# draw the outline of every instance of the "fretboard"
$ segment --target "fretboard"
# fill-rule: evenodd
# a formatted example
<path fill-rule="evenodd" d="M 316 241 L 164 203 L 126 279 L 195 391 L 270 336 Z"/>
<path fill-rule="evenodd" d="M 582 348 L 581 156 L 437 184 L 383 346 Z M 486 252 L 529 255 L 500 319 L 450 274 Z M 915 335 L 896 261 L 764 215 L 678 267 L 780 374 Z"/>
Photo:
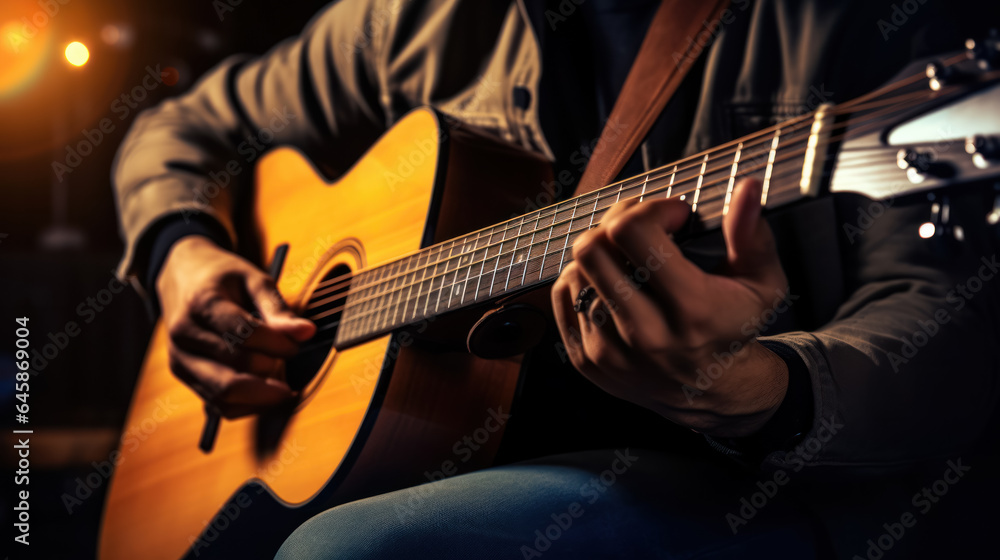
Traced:
<path fill-rule="evenodd" d="M 447 312 L 482 303 L 554 280 L 572 259 L 573 243 L 580 234 L 599 225 L 610 207 L 621 200 L 637 198 L 641 201 L 668 198 L 680 199 L 691 206 L 693 215 L 684 235 L 718 228 L 731 201 L 734 185 L 743 176 L 759 177 L 763 182 L 762 202 L 768 209 L 802 199 L 800 183 L 813 119 L 812 113 L 739 141 L 734 142 L 545 208 L 516 217 L 505 222 L 421 250 L 403 258 L 356 274 L 339 322 L 336 343 L 339 347 Z"/>

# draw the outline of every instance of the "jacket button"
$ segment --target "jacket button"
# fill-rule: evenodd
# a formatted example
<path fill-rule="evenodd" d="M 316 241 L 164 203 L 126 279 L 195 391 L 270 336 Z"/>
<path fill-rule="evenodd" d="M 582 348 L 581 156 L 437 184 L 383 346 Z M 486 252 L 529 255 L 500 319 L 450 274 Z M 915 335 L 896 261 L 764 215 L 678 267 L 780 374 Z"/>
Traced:
<path fill-rule="evenodd" d="M 531 92 L 526 88 L 521 86 L 513 87 L 513 102 L 514 106 L 524 110 L 530 106 L 531 100 Z"/>

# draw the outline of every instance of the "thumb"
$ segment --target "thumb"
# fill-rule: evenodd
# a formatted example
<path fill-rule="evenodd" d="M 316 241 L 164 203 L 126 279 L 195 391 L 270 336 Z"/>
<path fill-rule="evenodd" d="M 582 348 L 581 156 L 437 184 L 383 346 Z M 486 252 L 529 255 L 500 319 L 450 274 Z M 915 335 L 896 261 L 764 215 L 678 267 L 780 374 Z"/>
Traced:
<path fill-rule="evenodd" d="M 303 342 L 311 338 L 316 333 L 316 326 L 310 321 L 295 314 L 289 307 L 275 286 L 271 277 L 263 276 L 255 279 L 248 277 L 247 286 L 248 292 L 255 306 L 259 312 L 265 324 L 276 331 L 280 332 L 299 342 Z"/>
<path fill-rule="evenodd" d="M 769 225 L 761 216 L 762 182 L 756 179 L 742 179 L 735 188 L 732 202 L 723 220 L 723 234 L 726 242 L 728 267 L 733 275 L 763 280 L 767 278 L 784 277 L 776 249 L 774 238 Z"/>

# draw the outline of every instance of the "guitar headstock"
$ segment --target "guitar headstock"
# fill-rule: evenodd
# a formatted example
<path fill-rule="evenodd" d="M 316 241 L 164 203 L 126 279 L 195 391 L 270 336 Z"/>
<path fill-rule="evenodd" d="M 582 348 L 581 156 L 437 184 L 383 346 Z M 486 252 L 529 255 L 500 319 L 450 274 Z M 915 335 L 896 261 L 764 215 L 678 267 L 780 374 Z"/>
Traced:
<path fill-rule="evenodd" d="M 888 91 L 856 103 L 860 110 L 852 112 L 829 187 L 831 192 L 853 192 L 875 199 L 888 199 L 947 188 L 1000 176 L 1000 38 L 992 34 L 986 41 L 967 41 L 967 50 L 938 59 L 920 61 L 903 71 L 904 77 L 881 89 Z M 878 126 L 870 126 L 877 118 Z"/>

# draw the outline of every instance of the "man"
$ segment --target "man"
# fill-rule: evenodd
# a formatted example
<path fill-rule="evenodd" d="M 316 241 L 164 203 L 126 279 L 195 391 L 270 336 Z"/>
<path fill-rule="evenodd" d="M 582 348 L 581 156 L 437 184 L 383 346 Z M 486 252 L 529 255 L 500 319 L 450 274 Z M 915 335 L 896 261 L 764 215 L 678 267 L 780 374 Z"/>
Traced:
<path fill-rule="evenodd" d="M 707 436 L 711 447 L 763 472 L 746 474 L 711 456 L 622 449 L 546 457 L 430 484 L 415 515 L 399 514 L 406 490 L 337 507 L 307 522 L 284 544 L 282 558 L 434 557 L 805 557 L 863 554 L 890 526 L 896 551 L 920 544 L 894 528 L 916 482 L 926 480 L 920 467 L 943 468 L 958 454 L 969 451 L 992 427 L 997 391 L 998 358 L 987 349 L 997 336 L 998 289 L 989 281 L 971 298 L 953 292 L 996 254 L 997 235 L 982 223 L 992 200 L 977 189 L 952 199 L 954 218 L 968 221 L 965 242 L 942 251 L 918 239 L 915 229 L 930 215 L 929 205 L 881 205 L 879 217 L 853 228 L 871 202 L 848 196 L 774 219 L 778 243 L 759 209 L 760 182 L 742 182 L 725 223 L 723 264 L 708 274 L 683 255 L 671 237 L 687 219 L 687 205 L 676 201 L 620 204 L 593 230 L 574 243 L 574 259 L 552 289 L 553 307 L 569 359 L 576 369 L 604 391 Z M 410 109 L 426 104 L 554 160 L 563 196 L 572 191 L 659 3 L 653 0 L 556 2 L 344 0 L 325 10 L 302 35 L 259 59 L 230 59 L 206 76 L 188 95 L 143 114 L 121 148 L 115 179 L 127 251 L 121 272 L 138 276 L 158 301 L 171 335 L 171 369 L 212 405 L 229 417 L 251 414 L 293 397 L 288 386 L 270 376 L 315 330 L 283 306 L 267 275 L 231 252 L 235 239 L 232 210 L 246 177 L 206 198 L 210 174 L 238 155 L 240 140 L 288 111 L 271 145 L 292 144 L 336 174 L 345 171 L 377 137 Z M 914 57 L 954 49 L 997 14 L 995 7 L 892 4 L 743 0 L 733 5 L 699 37 L 705 51 L 624 172 L 625 177 L 815 108 L 820 102 L 848 100 L 885 82 Z M 670 256 L 643 287 L 622 298 L 613 287 L 654 245 Z M 226 351 L 222 336 L 258 310 L 264 322 L 235 354 Z M 943 308 L 947 314 L 914 357 L 906 345 Z M 783 333 L 769 321 L 746 330 L 747 320 L 777 315 L 803 329 Z M 844 499 L 873 488 L 881 491 L 858 502 Z M 859 475 L 879 475 L 875 482 L 843 482 Z M 803 487 L 779 493 L 794 475 Z M 705 380 L 703 373 L 721 365 L 723 373 Z"/>

